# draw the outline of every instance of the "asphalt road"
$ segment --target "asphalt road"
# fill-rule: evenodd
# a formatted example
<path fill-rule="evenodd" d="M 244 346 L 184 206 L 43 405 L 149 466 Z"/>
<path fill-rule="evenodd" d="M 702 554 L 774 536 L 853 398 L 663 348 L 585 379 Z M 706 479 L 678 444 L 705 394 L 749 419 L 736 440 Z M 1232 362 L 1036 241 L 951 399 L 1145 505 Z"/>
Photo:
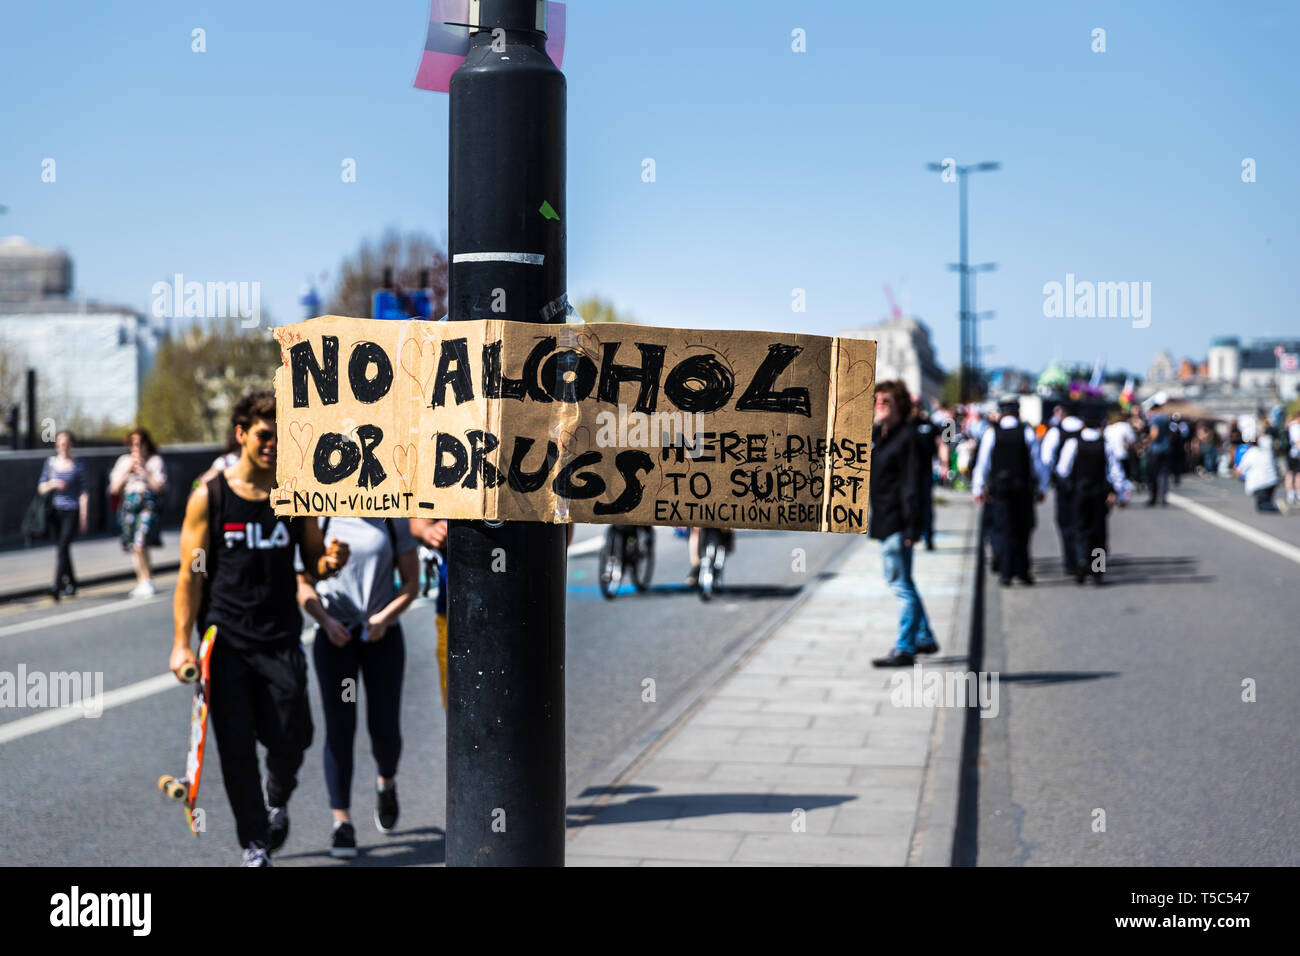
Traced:
<path fill-rule="evenodd" d="M 5 741 L 5 733 L 33 726 L 13 723 L 47 712 L 0 706 L 0 865 L 233 865 L 240 857 L 215 751 L 210 749 L 199 800 L 207 815 L 207 832 L 197 840 L 188 833 L 180 806 L 165 801 L 154 785 L 161 774 L 183 772 L 191 692 L 168 678 L 145 683 L 164 674 L 171 641 L 170 578 L 161 578 L 159 597 L 142 601 L 125 598 L 129 583 L 89 589 L 56 607 L 46 602 L 0 607 L 0 672 L 101 672 L 105 693 L 133 687 L 142 695 L 93 719 L 82 717 Z M 681 583 L 687 570 L 686 543 L 657 528 L 657 563 L 652 591 L 605 601 L 596 588 L 596 553 L 591 550 L 569 561 L 567 636 L 567 778 L 571 799 L 590 786 L 607 785 L 618 758 L 660 732 L 673 705 L 704 690 L 705 676 L 728 651 L 766 629 L 784 606 L 848 542 L 843 536 L 741 531 L 727 569 L 728 590 L 706 606 Z M 373 767 L 362 721 L 357 734 L 353 813 L 363 856 L 345 864 L 326 856 L 330 819 L 321 764 L 323 725 L 314 673 L 310 685 L 316 733 L 291 804 L 291 834 L 275 865 L 408 865 L 442 863 L 445 789 L 445 723 L 437 684 L 432 603 L 422 602 L 403 617 L 408 654 L 402 717 L 404 748 L 398 780 L 403 813 L 395 833 L 385 837 L 373 827 Z M 603 528 L 579 527 L 574 546 L 603 535 Z M 642 680 L 656 681 L 656 703 L 642 702 Z M 792 552 L 804 549 L 802 570 Z"/>
<path fill-rule="evenodd" d="M 1300 566 L 1177 507 L 1113 511 L 1106 587 L 1079 586 L 1063 577 L 1050 499 L 1040 506 L 1033 550 L 1037 587 L 1003 589 L 989 575 L 985 670 L 1000 672 L 1001 715 L 980 721 L 979 865 L 1231 866 L 1297 865 L 1300 861 L 1300 751 L 1295 742 L 1300 709 L 1300 660 L 1295 643 L 1300 614 Z M 1292 544 L 1300 545 L 1300 516 L 1256 515 L 1236 482 L 1185 478 L 1176 493 Z M 1243 701 L 1243 680 L 1255 682 L 1256 702 Z"/>

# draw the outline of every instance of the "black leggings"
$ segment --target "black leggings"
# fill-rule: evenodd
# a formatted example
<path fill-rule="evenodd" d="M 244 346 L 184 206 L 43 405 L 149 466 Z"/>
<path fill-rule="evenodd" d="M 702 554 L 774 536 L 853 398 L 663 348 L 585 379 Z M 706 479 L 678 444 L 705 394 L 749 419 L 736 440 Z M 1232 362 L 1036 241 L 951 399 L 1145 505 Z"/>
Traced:
<path fill-rule="evenodd" d="M 66 583 L 76 588 L 76 580 L 70 553 L 70 546 L 78 528 L 79 510 L 54 510 L 54 524 L 57 541 L 57 559 L 54 586 L 54 590 L 62 590 Z"/>
<path fill-rule="evenodd" d="M 395 778 L 401 751 L 400 712 L 405 660 L 404 641 L 400 625 L 393 624 L 379 642 L 362 642 L 355 637 L 341 648 L 332 644 L 324 631 L 318 627 L 313 645 L 313 659 L 318 679 L 326 728 L 324 770 L 332 810 L 350 810 L 354 739 L 357 721 L 358 673 L 364 682 L 367 726 L 379 777 Z"/>

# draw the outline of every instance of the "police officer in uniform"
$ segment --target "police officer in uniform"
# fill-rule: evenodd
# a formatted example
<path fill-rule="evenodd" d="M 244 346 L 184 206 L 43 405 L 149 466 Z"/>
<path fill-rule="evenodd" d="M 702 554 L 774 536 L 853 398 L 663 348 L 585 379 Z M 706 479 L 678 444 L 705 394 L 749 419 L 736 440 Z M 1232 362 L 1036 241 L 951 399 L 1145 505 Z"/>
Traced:
<path fill-rule="evenodd" d="M 1063 415 L 1044 436 L 1041 449 L 1042 466 L 1047 469 L 1050 483 L 1055 487 L 1055 518 L 1061 542 L 1061 552 L 1066 575 L 1075 574 L 1075 556 L 1077 552 L 1073 522 L 1075 512 L 1068 487 L 1057 479 L 1056 470 L 1064 441 L 1079 435 L 1084 423 L 1078 416 L 1078 402 L 1068 401 L 1061 406 Z"/>
<path fill-rule="evenodd" d="M 987 503 L 987 514 L 997 571 L 1001 585 L 1010 586 L 1013 576 L 1029 586 L 1035 582 L 1030 572 L 1029 541 L 1035 522 L 1035 504 L 1043 499 L 1047 479 L 1034 429 L 1019 422 L 1019 397 L 1010 394 L 999 401 L 999 416 L 996 426 L 987 429 L 982 437 L 973 476 L 973 490 L 976 503 Z"/>
<path fill-rule="evenodd" d="M 1077 583 L 1082 584 L 1091 573 L 1097 586 L 1103 583 L 1107 537 L 1107 518 L 1110 507 L 1120 498 L 1124 483 L 1123 471 L 1111 448 L 1106 445 L 1102 431 L 1105 420 L 1105 404 L 1097 403 L 1084 406 L 1083 427 L 1078 435 L 1067 438 L 1061 446 L 1055 472 L 1059 487 L 1066 487 L 1071 509 L 1074 538 L 1073 573 Z"/>

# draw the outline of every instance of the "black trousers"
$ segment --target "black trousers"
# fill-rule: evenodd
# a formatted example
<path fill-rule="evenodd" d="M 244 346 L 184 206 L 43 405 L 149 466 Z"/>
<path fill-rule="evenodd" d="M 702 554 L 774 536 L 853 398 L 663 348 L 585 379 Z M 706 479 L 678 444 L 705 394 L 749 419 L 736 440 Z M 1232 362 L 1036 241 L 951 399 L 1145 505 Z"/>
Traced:
<path fill-rule="evenodd" d="M 1150 495 L 1148 503 L 1153 505 L 1157 503 L 1165 504 L 1172 467 L 1172 455 L 1168 452 L 1152 452 L 1149 456 L 1149 469 Z"/>
<path fill-rule="evenodd" d="M 70 552 L 70 545 L 76 534 L 79 523 L 79 510 L 55 510 L 53 514 L 57 543 L 57 557 L 54 584 L 54 589 L 62 590 L 65 584 L 77 585 Z"/>
<path fill-rule="evenodd" d="M 921 503 L 921 537 L 927 545 L 933 545 L 933 526 L 934 522 L 933 485 L 928 476 L 922 492 Z"/>
<path fill-rule="evenodd" d="M 1095 574 L 1105 568 L 1107 544 L 1107 518 L 1109 509 L 1106 503 L 1107 491 L 1077 495 L 1075 501 L 1075 566 Z M 1101 563 L 1093 566 L 1100 557 Z"/>
<path fill-rule="evenodd" d="M 1029 540 L 1034 524 L 1034 498 L 1028 491 L 1023 493 L 995 494 L 990 497 L 988 517 L 990 538 L 999 573 L 1003 580 L 1013 577 L 1027 578 L 1029 574 Z"/>
<path fill-rule="evenodd" d="M 219 626 L 211 657 L 211 689 L 210 718 L 217 743 L 227 795 L 236 820 L 237 836 L 242 849 L 255 840 L 265 845 L 267 838 L 267 806 L 284 806 L 297 783 L 296 775 L 314 735 L 308 699 L 306 657 L 296 636 L 289 645 L 249 650 L 222 641 Z M 256 745 L 259 741 L 266 747 L 267 784 L 264 804 Z"/>
<path fill-rule="evenodd" d="M 391 778 L 396 776 L 401 750 L 400 713 L 405 661 L 404 639 L 399 625 L 391 625 L 379 642 L 361 642 L 356 636 L 341 648 L 333 644 L 319 627 L 313 644 L 313 659 L 318 679 L 326 727 L 324 770 L 332 809 L 350 810 L 354 741 L 357 719 L 357 675 L 364 681 L 367 727 L 379 777 Z"/>
<path fill-rule="evenodd" d="M 1076 564 L 1077 546 L 1077 515 L 1073 492 L 1062 485 L 1058 485 L 1055 492 L 1055 518 L 1061 542 L 1061 551 L 1063 564 L 1067 573 L 1073 573 Z"/>

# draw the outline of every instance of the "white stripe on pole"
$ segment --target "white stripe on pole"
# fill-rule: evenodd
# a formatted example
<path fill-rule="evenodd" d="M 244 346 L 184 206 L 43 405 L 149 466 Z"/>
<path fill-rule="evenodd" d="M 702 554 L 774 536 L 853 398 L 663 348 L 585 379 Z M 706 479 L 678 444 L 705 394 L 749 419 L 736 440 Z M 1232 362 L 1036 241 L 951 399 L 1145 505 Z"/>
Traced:
<path fill-rule="evenodd" d="M 493 261 L 510 262 L 541 266 L 544 261 L 544 254 L 538 254 L 504 252 L 485 252 L 481 253 L 460 253 L 453 255 L 452 263 L 473 262 L 489 262 Z"/>

